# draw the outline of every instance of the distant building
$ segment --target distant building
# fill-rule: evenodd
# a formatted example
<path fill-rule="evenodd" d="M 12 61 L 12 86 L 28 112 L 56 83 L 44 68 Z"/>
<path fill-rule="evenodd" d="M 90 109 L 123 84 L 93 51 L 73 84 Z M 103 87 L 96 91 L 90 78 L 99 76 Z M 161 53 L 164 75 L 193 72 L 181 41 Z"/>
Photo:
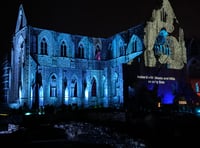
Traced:
<path fill-rule="evenodd" d="M 153 10 L 151 19 L 144 24 L 141 24 L 107 38 L 99 38 L 65 33 L 33 27 L 28 24 L 23 7 L 24 6 L 20 5 L 16 27 L 12 40 L 12 46 L 9 76 L 5 96 L 6 102 L 12 107 L 19 107 L 25 104 L 30 108 L 50 105 L 59 106 L 63 104 L 68 105 L 75 105 L 86 108 L 98 106 L 105 107 L 121 107 L 125 104 L 128 97 L 134 95 L 134 89 L 133 85 L 138 81 L 145 81 L 151 85 L 158 83 L 168 86 L 168 81 L 173 82 L 174 89 L 170 88 L 170 91 L 174 91 L 179 81 L 172 73 L 159 75 L 160 71 L 153 73 L 146 70 L 153 69 L 160 70 L 164 66 L 167 71 L 183 71 L 187 60 L 183 29 L 179 27 L 178 21 L 168 0 L 163 0 L 162 5 L 157 9 Z M 158 89 L 164 89 L 160 95 L 165 96 L 166 89 L 162 87 Z M 127 68 L 130 66 L 137 69 Z M 128 90 L 132 90 L 130 95 Z M 167 102 L 164 98 L 163 103 Z"/>

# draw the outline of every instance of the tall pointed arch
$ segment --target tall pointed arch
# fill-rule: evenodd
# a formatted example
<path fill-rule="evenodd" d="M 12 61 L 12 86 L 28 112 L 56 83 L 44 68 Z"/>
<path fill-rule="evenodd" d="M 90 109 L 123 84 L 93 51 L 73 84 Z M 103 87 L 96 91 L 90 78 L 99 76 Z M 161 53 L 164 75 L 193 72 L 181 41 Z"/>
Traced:
<path fill-rule="evenodd" d="M 66 41 L 62 41 L 60 47 L 61 54 L 60 52 L 61 56 L 62 57 L 67 57 L 67 46 L 65 42 Z"/>
<path fill-rule="evenodd" d="M 92 97 L 96 97 L 97 95 L 97 89 L 96 91 L 97 87 L 97 83 L 95 78 L 93 77 L 91 84 L 92 84 L 91 89 L 91 95 Z"/>
<path fill-rule="evenodd" d="M 83 44 L 80 44 L 78 48 L 78 58 L 84 58 L 84 49 Z"/>
<path fill-rule="evenodd" d="M 75 77 L 72 79 L 71 86 L 71 96 L 74 97 L 78 97 L 78 88 L 77 79 Z"/>
<path fill-rule="evenodd" d="M 43 37 L 40 43 L 40 54 L 45 55 L 49 54 L 47 52 L 47 42 L 45 37 Z"/>
<path fill-rule="evenodd" d="M 55 75 L 53 74 L 50 78 L 50 97 L 57 97 L 57 79 Z"/>

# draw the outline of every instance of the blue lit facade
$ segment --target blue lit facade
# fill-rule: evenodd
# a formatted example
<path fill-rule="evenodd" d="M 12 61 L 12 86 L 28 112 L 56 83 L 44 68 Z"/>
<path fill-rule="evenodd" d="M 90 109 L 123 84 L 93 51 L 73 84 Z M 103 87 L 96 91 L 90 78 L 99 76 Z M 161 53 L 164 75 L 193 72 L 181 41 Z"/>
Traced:
<path fill-rule="evenodd" d="M 164 0 L 160 9 L 153 11 L 152 16 L 153 20 L 141 25 L 136 26 L 107 38 L 101 38 L 78 35 L 71 34 L 33 27 L 28 25 L 22 4 L 20 7 L 15 32 L 13 36 L 13 47 L 11 51 L 11 66 L 9 74 L 9 84 L 7 102 L 12 107 L 18 107 L 27 104 L 29 108 L 50 105 L 59 106 L 63 104 L 68 105 L 75 105 L 86 108 L 93 107 L 114 107 L 118 108 L 124 105 L 125 100 L 130 94 L 132 88 L 132 84 L 139 80 L 142 86 L 144 81 L 151 81 L 148 79 L 140 79 L 147 75 L 155 77 L 158 73 L 148 73 L 147 69 L 153 69 L 159 65 L 165 65 L 165 71 L 174 69 L 180 71 L 183 69 L 186 62 L 186 55 L 183 37 L 183 32 L 181 28 L 175 28 L 174 23 L 175 17 L 168 1 Z M 175 29 L 179 29 L 176 37 L 171 35 Z M 123 65 L 129 65 L 137 69 L 126 69 Z M 175 78 L 174 84 L 178 81 L 173 74 L 169 77 Z M 165 96 L 165 92 L 160 88 L 163 96 Z M 147 82 L 148 85 L 153 85 L 151 84 Z M 167 15 L 169 17 L 163 18 Z"/>

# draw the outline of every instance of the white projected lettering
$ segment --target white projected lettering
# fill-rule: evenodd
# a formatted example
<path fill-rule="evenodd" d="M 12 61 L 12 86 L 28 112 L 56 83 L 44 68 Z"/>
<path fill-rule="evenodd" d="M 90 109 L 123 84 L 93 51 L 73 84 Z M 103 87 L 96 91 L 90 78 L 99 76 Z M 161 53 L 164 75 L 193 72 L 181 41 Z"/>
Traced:
<path fill-rule="evenodd" d="M 142 75 L 138 75 L 137 78 L 140 79 L 147 80 L 148 83 L 157 84 L 165 84 L 165 81 L 175 81 L 175 77 L 166 77 L 168 76 L 164 77 L 154 76 Z"/>

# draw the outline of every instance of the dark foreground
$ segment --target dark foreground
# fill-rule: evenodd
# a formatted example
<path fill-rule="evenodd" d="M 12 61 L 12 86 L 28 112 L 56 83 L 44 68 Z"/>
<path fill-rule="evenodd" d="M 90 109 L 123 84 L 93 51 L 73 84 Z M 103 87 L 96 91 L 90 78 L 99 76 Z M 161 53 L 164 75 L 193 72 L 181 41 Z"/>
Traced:
<path fill-rule="evenodd" d="M 128 119 L 125 112 L 105 112 L 107 113 L 93 112 L 88 113 L 81 111 L 83 112 L 73 112 L 65 114 L 55 115 L 46 115 L 40 116 L 36 115 L 32 116 L 23 116 L 20 123 L 20 129 L 10 134 L 4 134 L 0 135 L 0 140 L 2 144 L 21 146 L 32 146 L 30 147 L 46 146 L 57 147 L 55 146 L 64 147 L 80 147 L 84 146 L 91 147 L 130 147 L 127 143 L 121 143 L 122 139 L 125 142 L 127 137 L 132 138 L 135 143 L 131 147 L 136 148 L 146 147 L 151 148 L 176 147 L 200 147 L 200 142 L 198 134 L 200 133 L 200 119 L 197 115 L 189 113 L 164 113 L 160 112 L 146 113 L 139 113 L 129 114 Z M 75 136 L 71 135 L 76 140 L 68 139 L 66 133 L 69 137 L 69 130 L 74 129 L 77 130 L 70 133 L 76 134 Z M 103 139 L 103 137 L 111 140 L 116 139 L 114 140 L 120 142 L 113 144 Z M 67 123 L 68 129 L 61 128 L 55 128 L 55 125 L 59 125 L 61 127 Z M 77 139 L 76 135 L 78 135 L 78 133 L 81 140 Z M 86 123 L 92 124 L 90 126 L 86 126 L 85 127 Z M 94 133 L 95 130 L 99 130 L 98 133 Z M 102 139 L 101 143 L 96 143 Z M 75 125 L 74 123 L 82 123 Z M 73 122 L 73 129 L 71 121 Z M 106 130 L 107 134 L 104 134 Z M 84 132 L 84 138 L 82 137 Z"/>

